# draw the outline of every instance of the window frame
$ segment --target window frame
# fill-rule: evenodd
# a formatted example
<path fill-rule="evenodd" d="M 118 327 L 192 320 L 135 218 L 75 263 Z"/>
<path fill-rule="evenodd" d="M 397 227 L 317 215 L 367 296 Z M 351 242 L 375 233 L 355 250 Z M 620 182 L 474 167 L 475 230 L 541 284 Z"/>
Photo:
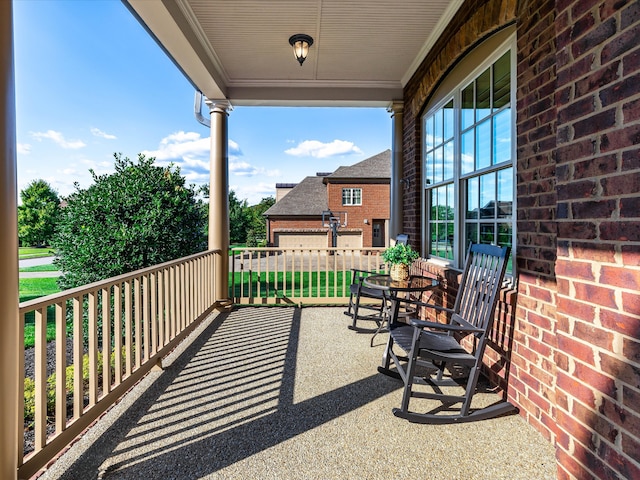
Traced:
<path fill-rule="evenodd" d="M 489 173 L 511 169 L 512 204 L 511 217 L 501 219 L 497 215 L 489 221 L 496 225 L 503 223 L 510 223 L 512 249 L 509 276 L 516 276 L 515 256 L 517 215 L 516 216 L 517 185 L 516 179 L 517 151 L 516 100 L 517 80 L 517 54 L 515 34 L 511 34 L 507 39 L 496 46 L 489 55 L 480 56 L 479 52 L 470 52 L 469 57 L 472 62 L 474 56 L 482 60 L 459 81 L 450 84 L 445 92 L 437 92 L 439 97 L 426 107 L 420 117 L 421 133 L 420 149 L 422 190 L 421 194 L 422 232 L 422 256 L 438 263 L 458 269 L 463 268 L 466 252 L 467 224 L 473 223 L 466 215 L 467 208 L 468 180 L 474 178 L 479 179 Z M 509 101 L 511 134 L 510 151 L 511 155 L 509 160 L 468 172 L 462 172 L 462 131 L 466 132 L 490 118 L 494 118 L 508 107 L 503 105 L 479 121 L 475 119 L 470 125 L 462 126 L 462 92 L 488 69 L 492 67 L 508 50 L 510 54 L 510 82 Z M 427 135 L 426 120 L 442 109 L 453 99 L 453 178 L 428 183 L 431 174 L 427 176 Z M 432 218 L 431 194 L 434 190 L 453 187 L 453 208 L 454 212 L 453 227 L 452 258 L 432 255 L 432 238 L 431 225 L 441 223 L 438 217 Z M 495 133 L 491 131 L 491 148 L 494 147 Z M 494 229 L 494 242 L 497 242 L 499 231 Z M 494 187 L 497 203 L 499 187 Z M 455 69 L 448 76 L 455 78 Z M 446 138 L 439 143 L 446 146 Z M 493 82 L 490 93 L 493 99 Z M 478 218 L 477 225 L 481 224 L 482 219 Z"/>
<path fill-rule="evenodd" d="M 363 202 L 362 195 L 362 187 L 342 187 L 342 206 L 362 206 Z M 345 203 L 345 192 L 349 190 L 349 197 L 350 203 Z M 357 203 L 354 202 L 355 195 L 353 194 L 357 191 L 360 193 L 357 195 L 359 202 Z"/>

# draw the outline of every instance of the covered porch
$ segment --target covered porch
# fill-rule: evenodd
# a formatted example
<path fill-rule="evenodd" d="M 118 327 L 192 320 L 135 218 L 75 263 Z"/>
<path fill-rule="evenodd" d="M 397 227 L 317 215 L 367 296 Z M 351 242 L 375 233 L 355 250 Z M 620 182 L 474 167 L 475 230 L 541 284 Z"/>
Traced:
<path fill-rule="evenodd" d="M 164 372 L 152 372 L 103 417 L 46 472 L 40 479 L 239 478 L 283 479 L 306 478 L 384 479 L 395 478 L 466 478 L 553 479 L 556 475 L 554 448 L 520 416 L 513 415 L 482 422 L 453 425 L 449 427 L 418 425 L 397 419 L 390 411 L 400 402 L 402 383 L 377 372 L 386 337 L 378 336 L 372 349 L 369 335 L 347 331 L 348 318 L 341 307 L 238 307 L 210 315 L 184 343 L 163 361 Z M 478 404 L 498 401 L 499 395 L 488 390 L 474 397 Z"/>

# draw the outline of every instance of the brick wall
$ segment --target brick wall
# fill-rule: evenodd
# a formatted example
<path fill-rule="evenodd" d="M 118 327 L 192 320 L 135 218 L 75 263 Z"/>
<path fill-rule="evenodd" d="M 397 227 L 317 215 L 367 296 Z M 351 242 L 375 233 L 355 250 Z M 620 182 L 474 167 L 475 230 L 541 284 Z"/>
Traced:
<path fill-rule="evenodd" d="M 557 408 L 559 477 L 640 478 L 640 205 L 638 194 L 640 188 L 640 1 L 561 1 L 556 4 L 557 80 L 557 207 L 558 243 L 556 270 L 558 287 L 557 336 L 559 349 L 557 365 Z"/>
<path fill-rule="evenodd" d="M 557 345 L 556 332 L 556 287 L 555 267 L 557 244 L 556 221 L 556 165 L 555 158 L 557 113 L 556 108 L 555 1 L 551 0 L 520 1 L 518 9 L 516 99 L 517 158 L 516 164 L 517 224 L 517 249 L 518 293 L 513 336 L 513 351 L 508 394 L 509 399 L 520 407 L 521 414 L 551 442 L 555 442 L 557 429 L 555 423 Z"/>
<path fill-rule="evenodd" d="M 493 349 L 486 355 L 487 373 L 497 384 L 508 384 L 507 393 L 524 418 L 556 446 L 559 478 L 640 478 L 640 161 L 640 2 L 619 0 L 467 0 L 405 90 L 404 145 L 405 176 L 413 177 L 415 189 L 405 196 L 405 227 L 415 245 L 421 230 L 420 193 L 420 116 L 439 82 L 464 54 L 488 35 L 517 18 L 517 251 L 518 291 L 503 294 L 493 335 Z M 455 292 L 455 272 L 448 272 L 424 261 L 415 268 L 445 278 L 446 295 Z"/>
<path fill-rule="evenodd" d="M 390 184 L 365 184 L 355 183 L 351 184 L 345 183 L 330 183 L 327 185 L 328 203 L 329 208 L 334 211 L 342 211 L 347 212 L 348 228 L 354 228 L 361 229 L 363 233 L 363 247 L 372 247 L 372 220 L 388 220 L 390 217 Z M 342 188 L 362 188 L 362 206 L 342 206 Z M 387 232 L 383 232 L 383 239 L 387 234 Z M 367 224 L 363 223 L 366 218 Z"/>

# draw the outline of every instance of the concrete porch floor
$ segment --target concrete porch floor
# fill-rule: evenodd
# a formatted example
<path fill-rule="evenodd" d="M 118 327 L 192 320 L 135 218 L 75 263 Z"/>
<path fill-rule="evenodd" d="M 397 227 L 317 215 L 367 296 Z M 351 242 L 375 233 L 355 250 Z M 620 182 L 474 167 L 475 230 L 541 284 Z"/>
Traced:
<path fill-rule="evenodd" d="M 400 404 L 402 383 L 377 372 L 387 335 L 376 336 L 374 347 L 370 346 L 370 335 L 348 331 L 349 318 L 342 314 L 343 308 L 246 307 L 211 316 L 181 347 L 165 359 L 163 372 L 152 372 L 38 478 L 43 479 L 311 479 L 556 479 L 554 448 L 518 415 L 459 425 L 416 425 L 395 417 L 390 410 Z M 473 398 L 480 403 L 499 400 L 494 393 L 482 393 Z"/>

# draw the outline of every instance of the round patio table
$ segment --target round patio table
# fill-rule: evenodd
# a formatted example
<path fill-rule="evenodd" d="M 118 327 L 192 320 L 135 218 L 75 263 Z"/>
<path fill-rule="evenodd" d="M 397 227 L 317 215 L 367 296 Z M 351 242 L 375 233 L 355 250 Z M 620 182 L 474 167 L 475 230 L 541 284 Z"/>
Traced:
<path fill-rule="evenodd" d="M 371 339 L 371 344 L 373 347 L 373 340 L 377 334 L 387 329 L 388 325 L 397 321 L 400 314 L 399 309 L 401 301 L 399 294 L 405 294 L 407 298 L 412 294 L 421 293 L 434 290 L 439 284 L 438 280 L 428 277 L 417 275 L 412 275 L 404 280 L 393 280 L 390 275 L 370 275 L 364 279 L 363 285 L 370 288 L 381 290 L 384 298 L 386 326 L 384 320 Z M 416 311 L 408 310 L 407 312 L 403 312 L 402 316 L 408 316 Z"/>

